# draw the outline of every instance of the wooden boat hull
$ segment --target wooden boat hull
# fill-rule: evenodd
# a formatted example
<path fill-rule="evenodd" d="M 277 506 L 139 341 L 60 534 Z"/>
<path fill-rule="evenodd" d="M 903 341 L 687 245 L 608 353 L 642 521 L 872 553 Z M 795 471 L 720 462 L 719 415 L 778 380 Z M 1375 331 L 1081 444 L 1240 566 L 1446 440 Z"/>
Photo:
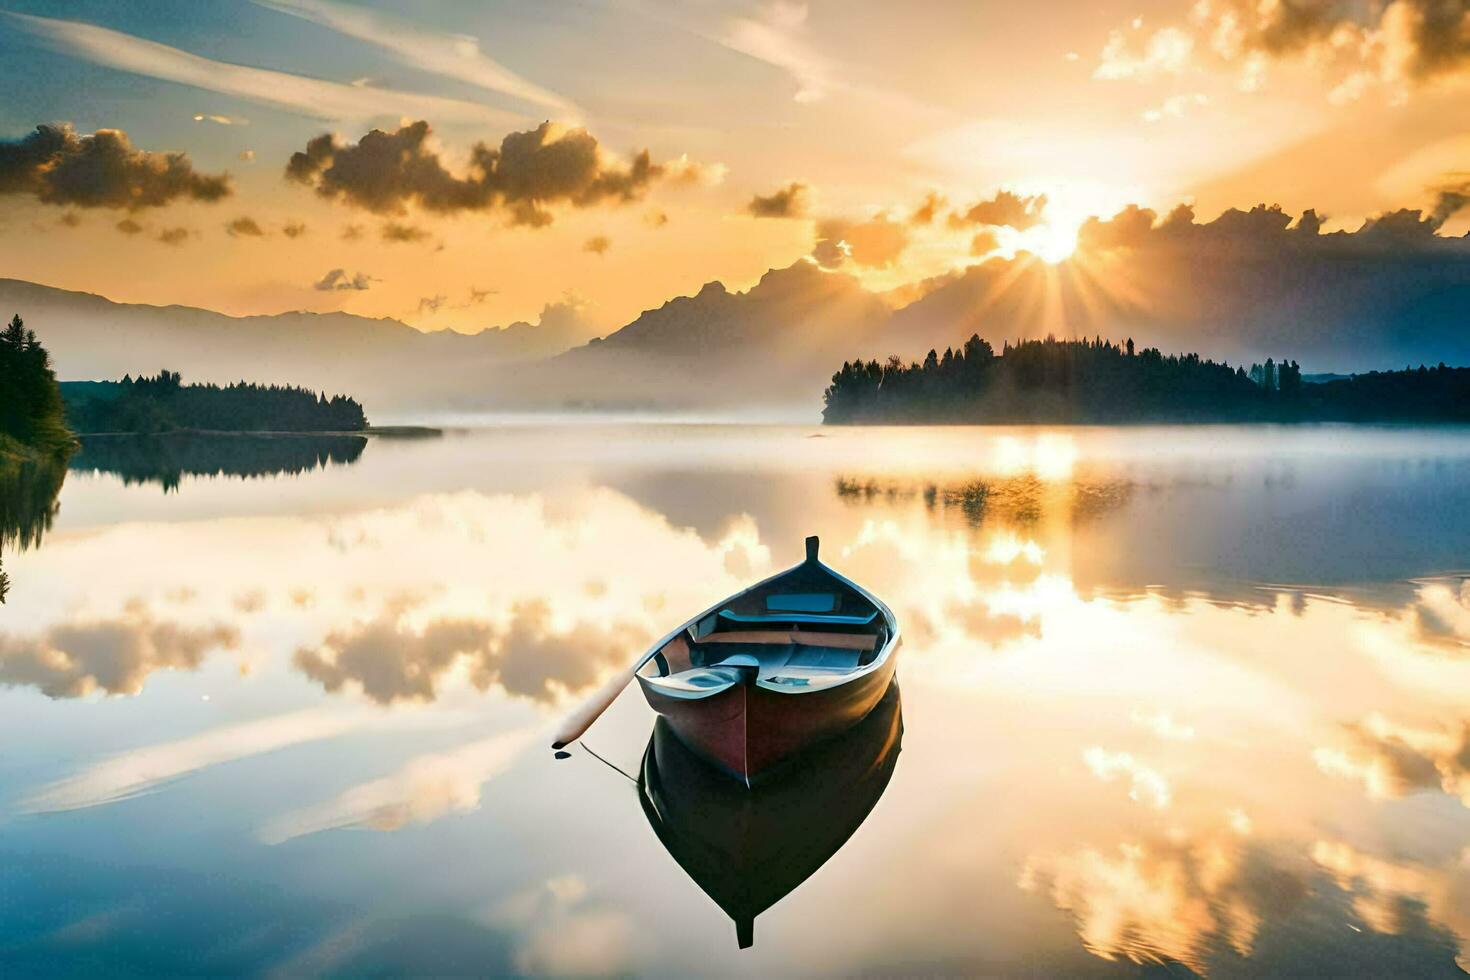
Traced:
<path fill-rule="evenodd" d="M 668 718 L 657 720 L 645 754 L 639 782 L 641 803 L 648 821 L 667 850 L 703 891 L 735 921 L 740 948 L 753 944 L 755 918 L 805 881 L 845 844 L 871 813 L 892 778 L 901 746 L 903 726 L 898 685 L 894 682 L 864 719 L 842 736 L 813 747 L 752 790 L 735 783 L 711 768 L 676 735 Z"/>
<path fill-rule="evenodd" d="M 755 671 L 748 671 L 742 682 L 707 698 L 693 700 L 668 696 L 640 678 L 640 685 L 650 706 L 667 721 L 673 732 L 694 753 L 749 786 L 805 750 L 845 732 L 866 718 L 887 692 L 895 677 L 896 651 L 876 669 L 835 687 L 810 692 L 792 693 L 773 691 L 755 683 Z"/>

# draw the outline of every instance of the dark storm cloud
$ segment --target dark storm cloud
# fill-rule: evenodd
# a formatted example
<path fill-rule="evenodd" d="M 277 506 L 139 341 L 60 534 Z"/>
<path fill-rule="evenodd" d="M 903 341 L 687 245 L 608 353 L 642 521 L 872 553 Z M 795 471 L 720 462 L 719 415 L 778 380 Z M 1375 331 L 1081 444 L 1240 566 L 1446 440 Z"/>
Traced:
<path fill-rule="evenodd" d="M 1024 196 L 1002 189 L 991 199 L 979 202 L 962 212 L 953 212 L 949 218 L 950 226 L 957 228 L 977 225 L 994 226 L 1006 226 L 1022 231 L 1040 223 L 1047 203 L 1046 195 Z"/>
<path fill-rule="evenodd" d="M 817 262 L 827 268 L 835 268 L 848 261 L 870 268 L 882 268 L 892 265 L 909 245 L 909 233 L 904 224 L 892 221 L 886 213 L 876 215 L 866 221 L 858 222 L 842 219 L 826 219 L 817 223 L 816 240 L 812 255 Z"/>
<path fill-rule="evenodd" d="M 235 219 L 226 225 L 226 232 L 233 237 L 263 237 L 265 233 L 258 223 L 253 219 L 247 216 L 243 216 Z"/>
<path fill-rule="evenodd" d="M 350 275 L 342 268 L 335 268 L 326 273 L 322 278 L 313 284 L 313 289 L 320 291 L 362 291 L 370 288 L 373 278 L 364 273 L 360 272 Z"/>
<path fill-rule="evenodd" d="M 434 700 L 440 679 L 464 661 L 470 681 L 482 691 L 497 683 L 510 694 L 548 701 L 560 690 L 581 690 L 596 681 L 609 664 L 618 663 L 647 638 L 644 631 L 630 626 L 581 623 L 565 634 L 550 630 L 550 611 L 543 602 L 528 602 L 513 607 L 509 624 L 501 628 L 480 620 L 444 619 L 431 622 L 419 633 L 401 627 L 394 611 L 358 628 L 331 633 L 318 648 L 299 649 L 292 660 L 297 668 L 331 692 L 353 685 L 378 703 Z"/>
<path fill-rule="evenodd" d="M 31 133 L 16 141 L 0 141 L 0 195 L 32 196 L 43 203 L 87 208 L 102 207 L 134 210 L 162 206 L 177 200 L 216 201 L 232 193 L 228 174 L 212 175 L 198 173 L 184 153 L 159 153 L 135 149 L 121 130 L 100 130 L 91 135 L 79 136 L 68 124 L 39 126 Z"/>
<path fill-rule="evenodd" d="M 755 217 L 766 218 L 795 218 L 803 216 L 806 210 L 808 191 L 807 185 L 800 182 L 793 182 L 768 195 L 754 195 L 747 207 L 747 212 Z"/>
<path fill-rule="evenodd" d="M 430 124 L 420 120 L 390 133 L 374 129 L 352 145 L 328 133 L 313 139 L 287 163 L 286 178 L 312 187 L 323 197 L 345 202 L 381 214 L 403 214 L 410 204 L 438 214 L 490 210 L 506 214 L 513 224 L 540 228 L 554 220 L 550 208 L 562 205 L 581 208 L 606 202 L 624 203 L 640 199 L 653 183 L 667 176 L 683 181 L 689 166 L 681 164 L 676 171 L 653 161 L 646 149 L 625 166 L 611 161 L 593 136 L 581 128 L 559 133 L 550 123 L 505 136 L 497 148 L 479 142 L 471 149 L 469 170 L 463 177 L 452 174 L 430 142 Z"/>

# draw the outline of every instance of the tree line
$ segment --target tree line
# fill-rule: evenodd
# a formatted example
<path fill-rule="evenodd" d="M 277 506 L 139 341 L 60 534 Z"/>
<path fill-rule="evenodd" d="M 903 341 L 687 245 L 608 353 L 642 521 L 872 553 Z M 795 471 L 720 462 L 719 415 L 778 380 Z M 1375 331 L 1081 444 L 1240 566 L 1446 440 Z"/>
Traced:
<path fill-rule="evenodd" d="M 1136 351 L 1134 341 L 1044 339 L 1005 344 L 1000 354 L 975 334 L 958 349 L 931 350 L 922 362 L 846 361 L 824 393 L 824 422 L 838 424 L 885 423 L 1070 423 L 1320 421 L 1470 421 L 1470 369 L 1439 366 L 1365 374 L 1316 384 L 1304 381 L 1298 363 L 1271 359 L 1249 371 L 1191 353 L 1167 356 L 1154 347 Z"/>
<path fill-rule="evenodd" d="M 63 456 L 74 448 L 77 442 L 66 424 L 63 405 L 49 355 L 32 330 L 25 327 L 22 317 L 15 315 L 0 334 L 0 434 L 29 449 L 47 455 Z"/>
<path fill-rule="evenodd" d="M 331 397 L 300 387 L 256 384 L 242 381 L 223 386 L 212 384 L 183 384 L 180 373 L 164 369 L 155 376 L 125 377 L 122 381 L 70 383 L 61 386 L 72 425 L 81 433 L 158 433 L 181 430 L 259 432 L 358 432 L 368 425 L 360 403 L 340 393 Z"/>

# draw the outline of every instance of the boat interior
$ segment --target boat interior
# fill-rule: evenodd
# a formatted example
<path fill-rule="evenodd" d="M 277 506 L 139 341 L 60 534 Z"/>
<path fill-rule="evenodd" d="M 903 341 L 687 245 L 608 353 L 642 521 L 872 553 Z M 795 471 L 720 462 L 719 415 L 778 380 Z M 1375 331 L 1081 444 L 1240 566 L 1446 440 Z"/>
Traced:
<path fill-rule="evenodd" d="M 887 619 L 875 603 L 820 564 L 807 563 L 735 597 L 689 625 L 663 645 L 639 673 L 662 690 L 687 697 L 699 697 L 725 689 L 752 673 L 760 686 L 793 693 L 834 685 L 870 664 L 884 652 L 891 632 Z"/>

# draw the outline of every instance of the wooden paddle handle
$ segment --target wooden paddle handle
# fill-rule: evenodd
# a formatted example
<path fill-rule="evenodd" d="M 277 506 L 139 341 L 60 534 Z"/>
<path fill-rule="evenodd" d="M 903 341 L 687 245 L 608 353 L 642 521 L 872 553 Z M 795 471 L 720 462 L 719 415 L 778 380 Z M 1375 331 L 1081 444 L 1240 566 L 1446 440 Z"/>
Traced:
<path fill-rule="evenodd" d="M 635 667 L 627 669 L 612 677 L 606 684 L 591 695 L 586 701 L 567 716 L 552 742 L 552 747 L 559 750 L 580 738 L 617 698 L 633 679 L 640 661 Z"/>

